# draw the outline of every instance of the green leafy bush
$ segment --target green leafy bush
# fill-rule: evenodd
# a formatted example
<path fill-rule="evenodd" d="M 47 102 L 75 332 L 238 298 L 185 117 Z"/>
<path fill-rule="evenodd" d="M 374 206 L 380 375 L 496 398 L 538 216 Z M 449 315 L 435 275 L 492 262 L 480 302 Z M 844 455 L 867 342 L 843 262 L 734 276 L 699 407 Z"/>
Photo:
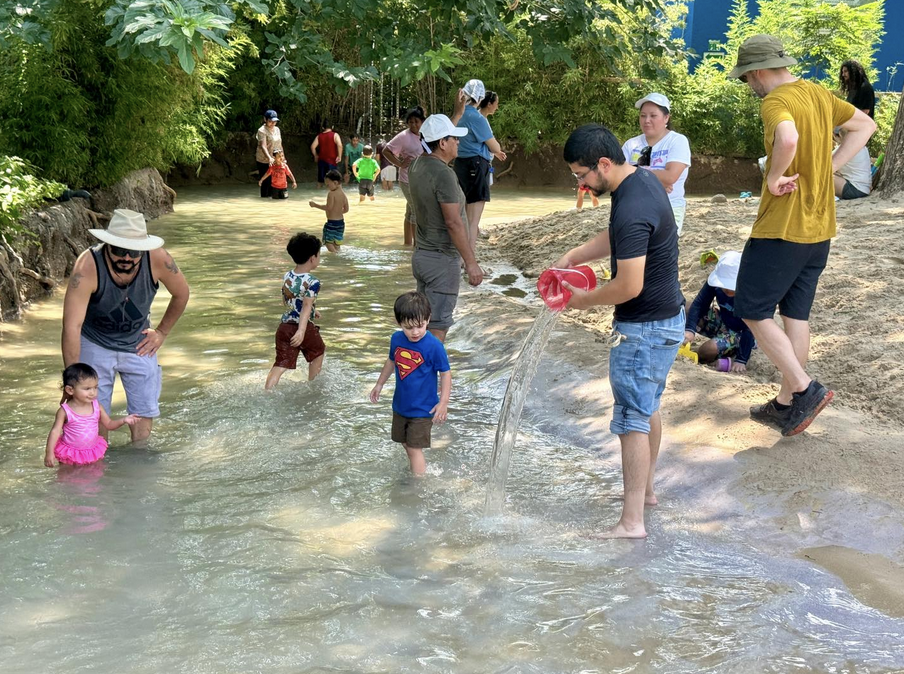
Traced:
<path fill-rule="evenodd" d="M 67 187 L 54 181 L 37 178 L 35 168 L 20 157 L 0 155 L 0 239 L 6 240 L 8 235 L 25 232 L 19 221 L 28 211 L 42 204 L 44 199 L 58 197 Z"/>
<path fill-rule="evenodd" d="M 120 58 L 115 48 L 106 46 L 110 31 L 104 24 L 104 13 L 111 0 L 59 0 L 45 8 L 49 14 L 42 19 L 50 35 L 48 43 L 34 42 L 7 35 L 0 56 L 0 153 L 23 157 L 43 170 L 44 174 L 77 186 L 102 186 L 114 183 L 130 171 L 151 166 L 165 171 L 175 163 L 198 163 L 209 155 L 208 140 L 224 121 L 228 107 L 222 96 L 224 79 L 245 50 L 224 48 L 212 42 L 205 44 L 205 58 L 190 75 L 168 60 L 153 62 L 144 58 Z M 241 35 L 235 41 L 241 46 Z"/>

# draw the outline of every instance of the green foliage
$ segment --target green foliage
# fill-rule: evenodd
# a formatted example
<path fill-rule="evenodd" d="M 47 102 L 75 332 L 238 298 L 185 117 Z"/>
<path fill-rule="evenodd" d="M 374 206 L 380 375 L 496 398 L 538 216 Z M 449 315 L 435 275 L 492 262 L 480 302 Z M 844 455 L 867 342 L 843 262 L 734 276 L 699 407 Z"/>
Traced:
<path fill-rule="evenodd" d="M 44 199 L 58 197 L 67 187 L 55 181 L 45 180 L 35 177 L 36 169 L 20 157 L 0 155 L 0 239 L 6 240 L 9 235 L 20 234 L 26 231 L 18 222 L 29 210 L 41 205 Z"/>
<path fill-rule="evenodd" d="M 876 47 L 882 35 L 883 0 L 854 8 L 844 3 L 832 4 L 815 0 L 759 0 L 760 15 L 752 19 L 748 16 L 746 0 L 734 0 L 725 41 L 719 45 L 721 55 L 707 55 L 691 76 L 674 71 L 669 82 L 662 87 L 673 102 L 675 126 L 690 139 L 694 152 L 752 157 L 763 153 L 762 125 L 759 113 L 759 101 L 746 86 L 724 76 L 734 66 L 739 45 L 752 34 L 767 33 L 779 36 L 789 53 L 799 61 L 789 69 L 795 74 L 816 80 L 831 90 L 837 89 L 840 66 L 845 59 L 856 58 L 869 70 Z M 870 145 L 874 151 L 880 141 L 877 137 Z"/>
<path fill-rule="evenodd" d="M 175 163 L 199 163 L 208 153 L 207 140 L 224 120 L 227 108 L 222 98 L 222 82 L 244 51 L 238 38 L 238 48 L 229 49 L 213 44 L 205 46 L 205 58 L 190 75 L 164 61 L 139 58 L 121 59 L 114 48 L 104 46 L 109 35 L 102 19 L 112 0 L 58 0 L 51 14 L 43 17 L 43 23 L 50 31 L 50 45 L 13 40 L 0 54 L 0 152 L 20 156 L 43 169 L 45 174 L 74 185 L 109 185 L 132 170 L 149 166 L 165 170 Z"/>
<path fill-rule="evenodd" d="M 875 112 L 875 119 L 878 128 L 868 144 L 871 156 L 877 157 L 880 153 L 885 152 L 894 127 L 900 102 L 901 94 L 897 93 L 886 92 L 877 95 L 877 102 Z"/>
<path fill-rule="evenodd" d="M 853 58 L 863 64 L 871 80 L 875 80 L 875 73 L 871 65 L 875 50 L 883 35 L 884 0 L 880 0 L 855 7 L 843 2 L 829 3 L 822 0 L 760 0 L 760 13 L 753 23 L 756 33 L 768 33 L 778 36 L 786 46 L 788 52 L 798 60 L 798 65 L 791 68 L 792 72 L 823 81 L 832 88 L 837 87 L 840 67 L 843 61 Z"/>

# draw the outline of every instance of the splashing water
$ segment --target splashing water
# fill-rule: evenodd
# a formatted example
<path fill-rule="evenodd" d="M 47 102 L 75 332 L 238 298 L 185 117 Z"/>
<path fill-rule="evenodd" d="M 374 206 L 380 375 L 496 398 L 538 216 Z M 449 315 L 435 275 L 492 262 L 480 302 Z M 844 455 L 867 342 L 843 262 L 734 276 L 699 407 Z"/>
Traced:
<path fill-rule="evenodd" d="M 485 515 L 501 515 L 505 494 L 505 487 L 511 455 L 517 437 L 522 411 L 530 385 L 536 374 L 540 359 L 557 321 L 559 312 L 553 311 L 544 305 L 524 343 L 514 365 L 503 401 L 496 433 L 493 453 L 491 459 L 490 475 L 485 505 Z"/>

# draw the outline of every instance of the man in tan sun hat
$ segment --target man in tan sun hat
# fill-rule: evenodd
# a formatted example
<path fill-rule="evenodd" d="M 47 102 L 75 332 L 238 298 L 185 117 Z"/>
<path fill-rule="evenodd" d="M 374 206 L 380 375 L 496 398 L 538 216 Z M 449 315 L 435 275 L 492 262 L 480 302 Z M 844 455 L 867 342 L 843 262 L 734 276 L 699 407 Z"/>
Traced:
<path fill-rule="evenodd" d="M 734 312 L 748 324 L 762 350 L 782 374 L 781 388 L 776 398 L 750 409 L 752 419 L 777 427 L 785 437 L 802 432 L 831 400 L 834 393 L 805 373 L 810 341 L 808 320 L 819 277 L 827 262 L 831 238 L 836 234 L 833 173 L 847 162 L 863 147 L 875 130 L 875 123 L 866 115 L 822 87 L 797 78 L 787 69 L 797 61 L 785 53 L 782 43 L 772 35 L 755 35 L 740 45 L 736 66 L 727 76 L 744 81 L 757 96 L 763 99 L 761 106 L 766 154 L 765 174 L 758 214 L 740 262 Z M 848 132 L 833 157 L 833 127 L 845 128 Z M 773 319 L 776 305 L 782 317 L 782 327 Z"/>
<path fill-rule="evenodd" d="M 140 417 L 139 422 L 131 426 L 132 442 L 145 441 L 150 434 L 154 418 L 158 417 L 161 376 L 156 354 L 185 309 L 189 298 L 189 286 L 173 258 L 163 247 L 164 239 L 148 234 L 144 215 L 128 209 L 116 209 L 106 230 L 90 229 L 90 233 L 102 242 L 82 253 L 76 260 L 65 295 L 63 314 L 62 353 L 65 367 L 77 362 L 89 363 L 98 373 L 98 401 L 109 414 L 115 377 L 118 372 L 126 393 L 128 413 Z M 160 282 L 171 295 L 165 314 L 154 329 L 150 323 L 150 308 Z"/>

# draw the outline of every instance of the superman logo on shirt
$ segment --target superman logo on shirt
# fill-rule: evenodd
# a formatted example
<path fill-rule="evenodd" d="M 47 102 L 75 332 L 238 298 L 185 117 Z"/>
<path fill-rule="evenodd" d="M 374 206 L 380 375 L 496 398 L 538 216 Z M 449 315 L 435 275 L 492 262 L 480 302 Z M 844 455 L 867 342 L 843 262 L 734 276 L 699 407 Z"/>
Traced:
<path fill-rule="evenodd" d="M 413 350 L 401 347 L 397 347 L 394 353 L 393 359 L 397 368 L 399 379 L 403 380 L 424 363 L 424 359 L 421 353 Z"/>

